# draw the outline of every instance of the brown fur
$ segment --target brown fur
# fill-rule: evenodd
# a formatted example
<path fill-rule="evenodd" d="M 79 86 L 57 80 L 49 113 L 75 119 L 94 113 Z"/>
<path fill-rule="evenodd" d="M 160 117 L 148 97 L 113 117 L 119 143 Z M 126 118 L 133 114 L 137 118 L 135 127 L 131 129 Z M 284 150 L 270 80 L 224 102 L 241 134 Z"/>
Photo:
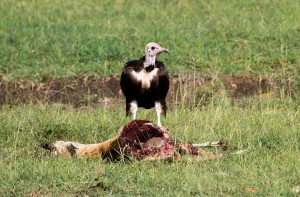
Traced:
<path fill-rule="evenodd" d="M 109 158 L 113 159 L 115 156 L 119 151 L 119 134 L 114 137 L 113 138 L 108 140 L 101 143 L 91 144 L 82 144 L 77 142 L 73 142 L 57 141 L 53 143 L 45 143 L 41 144 L 41 147 L 49 150 L 53 152 L 58 155 L 64 155 L 62 156 L 72 157 L 87 158 L 92 157 L 96 158 L 99 157 L 104 159 L 105 158 Z"/>

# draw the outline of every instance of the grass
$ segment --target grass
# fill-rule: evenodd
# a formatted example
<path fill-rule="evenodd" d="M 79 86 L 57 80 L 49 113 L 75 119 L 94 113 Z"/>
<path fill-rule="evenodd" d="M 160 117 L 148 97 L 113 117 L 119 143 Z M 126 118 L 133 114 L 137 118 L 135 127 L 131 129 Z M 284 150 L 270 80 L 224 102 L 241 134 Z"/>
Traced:
<path fill-rule="evenodd" d="M 0 106 L 0 196 L 104 196 L 242 196 L 291 196 L 300 194 L 291 192 L 292 188 L 300 185 L 299 156 L 300 127 L 299 97 L 287 98 L 283 94 L 271 99 L 254 98 L 232 101 L 224 95 L 215 94 L 213 86 L 211 91 L 206 89 L 199 93 L 199 105 L 195 107 L 179 106 L 170 110 L 167 118 L 163 120 L 163 125 L 170 129 L 171 136 L 181 141 L 202 142 L 226 138 L 233 147 L 239 148 L 248 143 L 250 150 L 243 155 L 233 156 L 224 159 L 195 162 L 185 160 L 173 163 L 155 162 L 110 162 L 92 159 L 71 159 L 50 155 L 38 146 L 41 141 L 69 140 L 90 143 L 103 141 L 115 135 L 119 127 L 128 122 L 130 118 L 125 118 L 123 106 L 93 108 L 88 106 L 84 108 L 75 109 L 67 105 L 40 105 Z M 138 58 L 143 55 L 145 43 L 154 41 L 169 49 L 171 53 L 158 58 L 165 62 L 172 76 L 194 74 L 192 75 L 227 74 L 250 76 L 264 76 L 295 84 L 299 90 L 300 84 L 300 23 L 300 2 L 287 0 L 275 1 L 267 0 L 259 1 L 249 0 L 215 1 L 159 0 L 145 1 L 105 0 L 101 1 L 65 0 L 25 1 L 0 1 L 0 80 L 15 80 L 40 81 L 45 78 L 54 78 L 93 74 L 106 76 L 119 74 L 126 61 Z M 142 110 L 138 117 L 155 120 L 154 112 Z M 200 96 L 207 93 L 207 97 Z"/>
<path fill-rule="evenodd" d="M 167 64 L 171 75 L 196 73 L 204 75 L 212 73 L 220 73 L 252 76 L 283 77 L 299 80 L 300 27 L 297 19 L 300 18 L 300 3 L 296 1 L 285 0 L 281 1 L 255 1 L 251 0 L 243 1 L 238 0 L 217 2 L 211 1 L 196 1 L 178 0 L 174 2 L 155 0 L 150 2 L 130 1 L 119 0 L 115 1 L 75 1 L 49 0 L 41 2 L 37 1 L 0 1 L 0 72 L 6 78 L 14 80 L 24 79 L 38 81 L 44 78 L 94 74 L 107 75 L 118 75 L 126 61 L 141 57 L 144 53 L 144 46 L 151 41 L 156 41 L 171 51 L 170 55 L 163 55 L 159 58 Z"/>
<path fill-rule="evenodd" d="M 45 151 L 38 147 L 40 141 L 69 140 L 90 143 L 103 141 L 115 135 L 119 127 L 130 121 L 124 117 L 124 111 L 117 107 L 108 109 L 100 108 L 96 109 L 87 107 L 79 109 L 59 105 L 37 106 L 2 107 L 0 111 L 1 130 L 0 185 L 0 193 L 8 196 L 29 195 L 48 195 L 52 196 L 63 195 L 106 195 L 135 196 L 139 195 L 150 196 L 210 196 L 221 195 L 230 196 L 259 195 L 278 196 L 295 195 L 290 190 L 300 184 L 299 157 L 299 147 L 300 114 L 298 104 L 290 100 L 266 100 L 257 98 L 252 101 L 247 100 L 248 104 L 234 103 L 225 100 L 210 104 L 203 109 L 195 108 L 178 107 L 169 112 L 169 116 L 163 120 L 163 124 L 168 127 L 173 137 L 181 141 L 202 142 L 212 140 L 227 139 L 233 147 L 238 148 L 248 144 L 250 150 L 243 155 L 237 156 L 230 156 L 226 158 L 199 162 L 194 162 L 185 160 L 173 163 L 155 162 L 110 162 L 94 159 L 71 159 L 50 155 Z M 139 117 L 155 120 L 154 112 L 141 110 Z"/>

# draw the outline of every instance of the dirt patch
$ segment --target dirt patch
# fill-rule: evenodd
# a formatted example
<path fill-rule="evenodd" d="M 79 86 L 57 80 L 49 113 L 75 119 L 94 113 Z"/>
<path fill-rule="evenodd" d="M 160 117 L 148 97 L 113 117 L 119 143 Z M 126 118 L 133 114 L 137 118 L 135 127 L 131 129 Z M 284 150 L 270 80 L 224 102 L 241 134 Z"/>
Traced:
<path fill-rule="evenodd" d="M 54 79 L 46 79 L 38 83 L 19 81 L 21 82 L 14 82 L 2 80 L 0 82 L 0 105 L 7 104 L 26 104 L 30 103 L 35 104 L 46 104 L 57 103 L 70 104 L 76 107 L 87 105 L 91 105 L 112 104 L 119 103 L 124 100 L 122 93 L 120 90 L 119 80 L 118 76 L 105 77 L 93 76 L 82 77 L 81 75 L 76 77 Z M 238 98 L 246 96 L 251 96 L 259 94 L 264 94 L 278 89 L 278 85 L 271 80 L 267 79 L 258 79 L 246 77 L 226 76 L 220 76 L 216 77 L 190 77 L 170 78 L 170 88 L 167 99 L 169 103 L 180 104 L 184 103 L 190 105 L 195 103 L 197 93 L 200 87 L 202 87 L 217 80 L 222 84 L 223 89 L 228 92 L 228 95 L 234 98 Z"/>
<path fill-rule="evenodd" d="M 0 100 L 0 104 L 8 103 L 9 104 L 29 103 L 38 104 L 58 103 L 71 104 L 76 107 L 84 105 L 93 104 L 99 104 L 120 97 L 119 90 L 119 79 L 116 77 L 101 77 L 90 76 L 86 77 L 73 77 L 69 78 L 49 79 L 44 80 L 39 83 L 25 82 L 21 81 L 16 83 L 8 81 L 0 81 L 0 89 L 1 95 Z"/>

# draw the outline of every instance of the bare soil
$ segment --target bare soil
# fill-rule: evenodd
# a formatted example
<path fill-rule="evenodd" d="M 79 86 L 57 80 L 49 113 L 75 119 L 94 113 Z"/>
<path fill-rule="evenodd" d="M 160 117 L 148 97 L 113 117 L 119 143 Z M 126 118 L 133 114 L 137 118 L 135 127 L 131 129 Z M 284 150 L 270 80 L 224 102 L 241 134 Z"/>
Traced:
<path fill-rule="evenodd" d="M 115 104 L 123 102 L 124 100 L 119 83 L 119 76 L 104 77 L 96 76 L 78 76 L 74 77 L 53 79 L 46 79 L 38 83 L 28 82 L 23 81 L 15 82 L 0 79 L 0 105 L 7 104 L 11 105 L 18 104 L 46 104 L 57 103 L 70 104 L 76 107 L 88 105 Z M 231 98 L 239 98 L 247 96 L 262 95 L 279 90 L 281 85 L 269 79 L 252 78 L 246 77 L 232 76 L 224 75 L 226 76 L 196 77 L 190 77 L 170 78 L 170 88 L 167 99 L 169 103 L 178 104 L 184 103 L 189 105 L 195 102 L 197 93 L 199 89 L 216 82 L 221 84 L 220 88 L 226 91 Z"/>

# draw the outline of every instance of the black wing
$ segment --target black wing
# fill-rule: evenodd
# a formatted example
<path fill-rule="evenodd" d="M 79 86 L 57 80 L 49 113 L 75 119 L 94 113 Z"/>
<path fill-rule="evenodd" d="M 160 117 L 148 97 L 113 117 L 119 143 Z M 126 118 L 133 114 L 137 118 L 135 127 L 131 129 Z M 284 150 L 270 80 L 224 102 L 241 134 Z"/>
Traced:
<path fill-rule="evenodd" d="M 168 73 L 163 62 L 157 61 L 155 66 L 159 68 L 158 75 L 158 84 L 157 91 L 158 99 L 160 100 L 164 100 L 166 98 L 169 88 L 169 78 Z"/>
<path fill-rule="evenodd" d="M 155 66 L 159 68 L 158 77 L 158 83 L 155 91 L 155 95 L 157 95 L 157 98 L 154 100 L 160 102 L 162 106 L 162 111 L 164 116 L 166 116 L 167 106 L 166 102 L 166 98 L 169 88 L 169 78 L 167 70 L 165 68 L 165 64 L 164 66 L 163 62 L 157 61 Z"/>
<path fill-rule="evenodd" d="M 137 85 L 138 87 L 139 85 L 139 83 L 131 74 L 133 70 L 136 71 L 141 70 L 143 67 L 143 62 L 140 60 L 134 60 L 126 63 L 122 72 L 120 82 L 121 89 L 123 93 L 126 98 L 126 101 L 130 102 L 131 101 L 137 99 L 135 98 L 138 93 Z"/>

